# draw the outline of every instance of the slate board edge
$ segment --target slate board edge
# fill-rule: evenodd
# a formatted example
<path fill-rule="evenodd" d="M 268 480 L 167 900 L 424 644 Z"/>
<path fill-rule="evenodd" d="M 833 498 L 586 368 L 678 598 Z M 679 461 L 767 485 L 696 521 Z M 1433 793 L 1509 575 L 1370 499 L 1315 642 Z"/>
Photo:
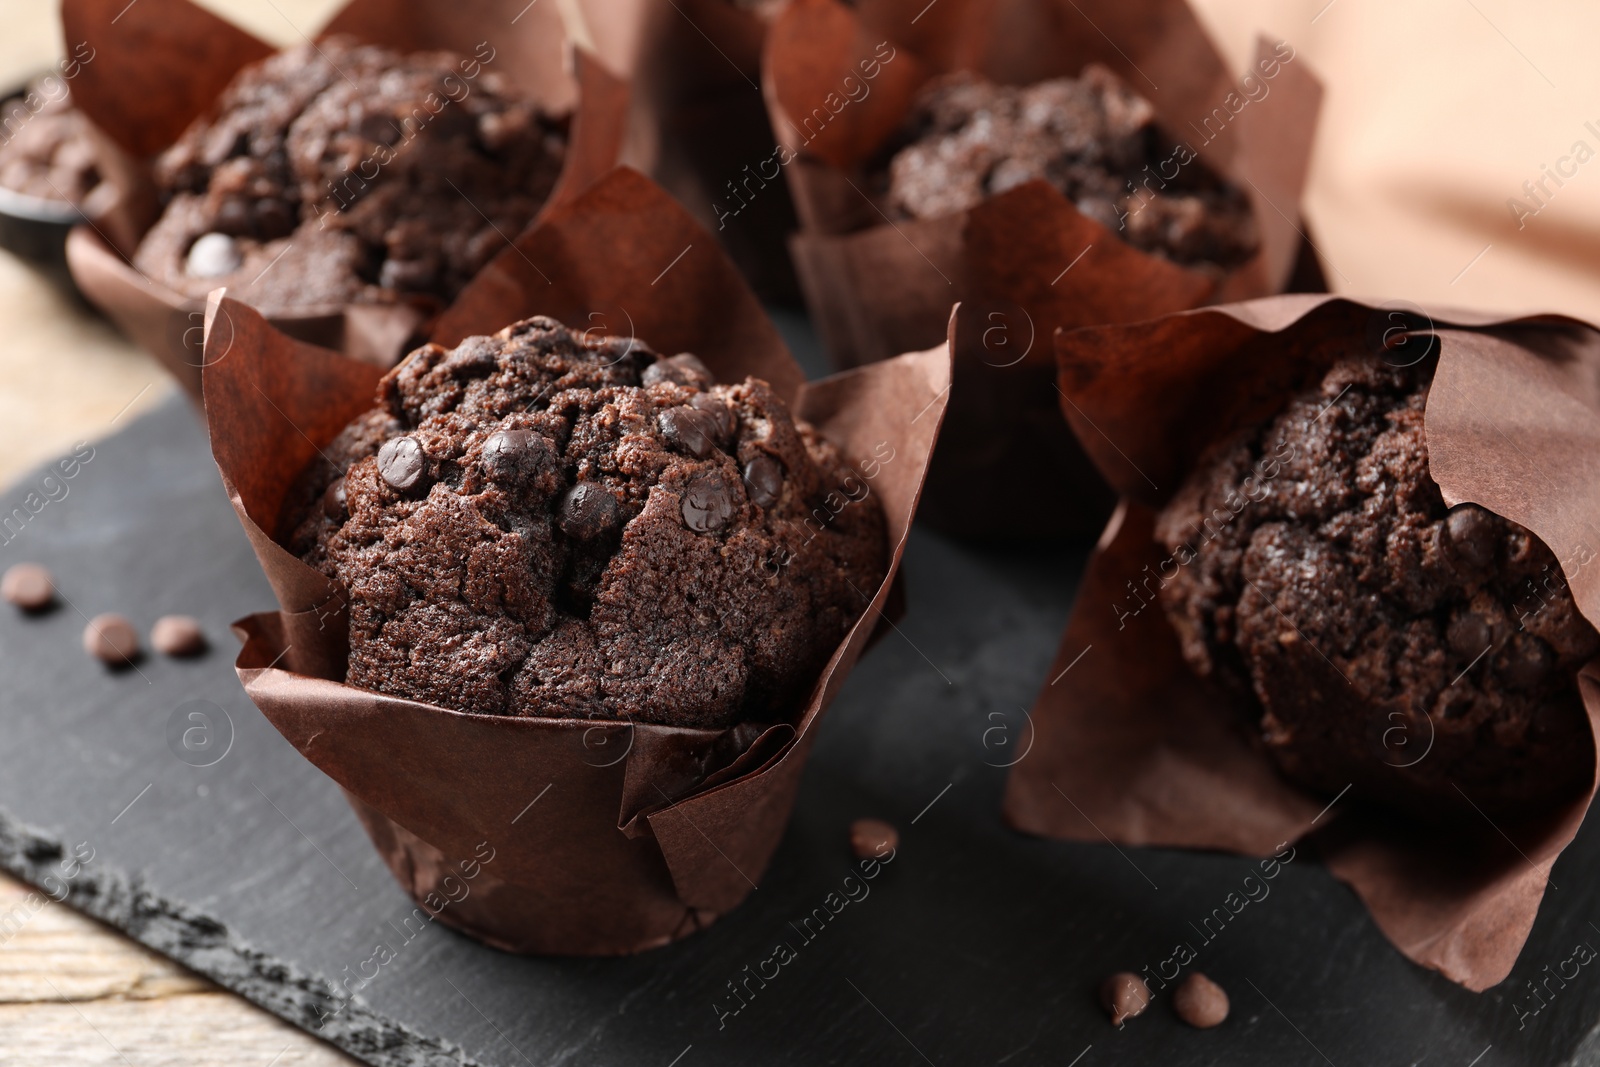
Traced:
<path fill-rule="evenodd" d="M 331 983 L 260 951 L 234 937 L 225 924 L 185 904 L 154 891 L 143 879 L 98 861 L 83 866 L 81 873 L 69 882 L 65 905 L 111 926 L 141 944 L 206 977 L 301 1030 L 377 1067 L 485 1067 L 459 1047 L 428 1037 L 375 1012 L 356 998 L 341 998 Z M 53 835 L 17 821 L 0 808 L 0 867 L 40 890 L 71 846 Z M 327 1019 L 321 1031 L 309 1027 L 328 1003 L 345 1003 L 345 1009 Z"/>

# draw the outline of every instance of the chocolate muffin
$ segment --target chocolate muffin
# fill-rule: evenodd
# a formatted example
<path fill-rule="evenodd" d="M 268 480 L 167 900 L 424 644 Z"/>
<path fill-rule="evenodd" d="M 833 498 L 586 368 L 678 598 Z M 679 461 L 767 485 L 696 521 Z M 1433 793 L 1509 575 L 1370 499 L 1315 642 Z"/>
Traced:
<path fill-rule="evenodd" d="M 1600 651 L 1600 635 L 1578 612 L 1553 552 L 1528 530 L 1471 503 L 1449 508 L 1429 472 L 1423 416 L 1435 360 L 1400 368 L 1377 356 L 1353 351 L 1337 360 L 1317 385 L 1294 396 L 1275 419 L 1213 447 L 1157 521 L 1157 538 L 1170 551 L 1159 596 L 1193 670 L 1233 688 L 1249 703 L 1261 740 L 1289 778 L 1331 796 L 1353 783 L 1357 794 L 1426 814 L 1475 806 L 1496 817 L 1536 811 L 1582 792 L 1592 779 L 1594 746 L 1574 673 Z"/>
<path fill-rule="evenodd" d="M 81 205 L 100 182 L 98 164 L 82 115 L 72 107 L 70 95 L 61 80 L 52 76 L 32 83 L 23 95 L 0 104 L 0 186 L 32 197 Z"/>
<path fill-rule="evenodd" d="M 350 600 L 348 684 L 469 712 L 639 721 L 708 728 L 782 719 L 802 707 L 819 672 L 887 573 L 886 529 L 880 505 L 837 452 L 757 378 L 720 386 L 693 354 L 662 358 L 634 338 L 589 339 L 548 318 L 533 318 L 450 349 L 431 344 L 415 351 L 382 379 L 376 407 L 352 422 L 303 475 L 289 498 L 280 537 L 294 553 L 342 584 Z"/>
<path fill-rule="evenodd" d="M 1032 180 L 1046 180 L 1086 214 L 1138 249 L 1190 266 L 1229 269 L 1255 255 L 1258 239 L 1250 202 L 1241 190 L 1223 181 L 1186 146 L 1159 130 L 1152 105 L 1102 66 L 1091 64 L 1076 78 L 1058 78 L 1023 87 L 996 85 L 962 71 L 930 81 L 918 94 L 887 165 L 887 202 L 891 214 L 906 218 L 930 218 L 967 210 L 983 200 Z"/>
<path fill-rule="evenodd" d="M 511 84 L 476 59 L 443 52 L 406 54 L 337 37 L 288 49 L 240 71 L 209 114 L 196 121 L 156 162 L 156 179 L 166 207 L 134 255 L 134 266 L 155 280 L 195 299 L 222 285 L 267 313 L 286 313 L 353 303 L 410 303 L 428 315 L 446 306 L 475 274 L 531 221 L 557 181 L 565 153 L 566 121 L 543 114 Z"/>

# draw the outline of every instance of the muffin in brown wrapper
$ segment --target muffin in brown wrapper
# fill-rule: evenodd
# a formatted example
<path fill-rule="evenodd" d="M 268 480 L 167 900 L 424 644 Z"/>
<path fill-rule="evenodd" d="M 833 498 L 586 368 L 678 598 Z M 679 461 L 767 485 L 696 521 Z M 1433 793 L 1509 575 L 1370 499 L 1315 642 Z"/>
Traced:
<path fill-rule="evenodd" d="M 882 622 L 947 395 L 949 359 L 945 346 L 807 384 L 767 318 L 715 241 L 660 189 L 632 170 L 619 169 L 546 217 L 476 281 L 451 320 L 463 337 L 483 333 L 538 311 L 570 323 L 616 322 L 660 352 L 694 351 L 721 382 L 759 376 L 853 465 L 883 509 L 889 571 L 877 588 L 861 590 L 860 614 L 807 692 L 794 692 L 792 718 L 712 730 L 624 720 L 464 713 L 346 685 L 347 597 L 339 585 L 291 554 L 272 537 L 298 476 L 351 419 L 369 408 L 382 371 L 285 336 L 249 307 L 214 292 L 208 310 L 205 387 L 213 450 L 231 498 L 279 600 L 281 610 L 240 621 L 239 674 L 254 702 L 293 745 L 341 785 L 395 876 L 422 908 L 483 941 L 511 951 L 595 955 L 637 952 L 689 934 L 738 904 L 760 878 L 786 823 L 817 720 Z M 457 903 L 446 890 L 474 862 L 482 866 L 472 894 Z M 864 458 L 886 441 L 893 455 L 868 471 Z"/>
<path fill-rule="evenodd" d="M 264 140 L 262 173 L 236 173 L 235 159 L 218 168 L 175 167 L 172 148 L 203 133 L 192 123 L 216 120 L 219 99 L 243 68 L 274 56 L 270 46 L 186 0 L 153 0 L 128 8 L 96 0 L 65 0 L 62 17 L 67 38 L 91 42 L 97 55 L 75 82 L 75 99 L 92 126 L 106 180 L 116 192 L 111 209 L 69 237 L 68 261 L 81 290 L 171 371 L 198 402 L 204 309 L 202 281 L 186 293 L 139 270 L 135 260 L 183 273 L 144 240 L 155 225 L 178 255 L 192 231 L 226 247 L 231 232 L 245 235 L 241 253 L 222 247 L 199 270 L 250 275 L 242 289 L 271 274 L 269 309 L 274 324 L 292 335 L 375 365 L 391 366 L 417 336 L 427 336 L 439 297 L 369 300 L 371 294 L 436 287 L 447 298 L 461 283 L 460 271 L 487 251 L 422 247 L 433 238 L 389 227 L 385 236 L 401 258 L 366 293 L 304 293 L 309 271 L 368 271 L 353 249 L 375 238 L 388 201 L 408 219 L 417 211 L 398 202 L 424 191 L 402 189 L 414 177 L 384 180 L 395 167 L 368 167 L 373 160 L 403 157 L 404 143 L 384 156 L 359 153 L 357 141 L 381 148 L 390 137 L 457 137 L 460 115 L 446 122 L 452 100 L 472 103 L 476 80 L 491 71 L 542 115 L 565 125 L 565 148 L 553 186 L 537 166 L 530 173 L 528 195 L 548 209 L 570 198 L 618 161 L 626 118 L 628 88 L 588 53 L 571 45 L 555 7 L 532 9 L 510 26 L 492 4 L 443 5 L 432 0 L 352 0 L 323 28 L 322 43 L 299 46 L 314 65 L 349 65 L 358 53 L 327 59 L 333 41 L 383 47 L 406 54 L 454 53 L 417 60 L 460 61 L 463 70 L 444 92 L 434 120 L 330 140 L 325 167 L 348 155 L 376 173 L 375 181 L 328 182 L 328 204 L 320 221 L 288 217 L 267 186 L 280 186 Z M 493 222 L 496 208 L 441 186 L 441 193 L 466 200 L 440 207 L 482 227 L 481 240 L 503 244 L 518 235 Z M 209 159 L 218 147 L 196 141 L 190 154 Z M 445 167 L 421 182 L 450 182 Z M 441 235 L 458 245 L 457 226 L 446 226 Z M 236 184 L 256 201 L 225 193 Z M 199 197 L 183 192 L 195 180 L 202 183 Z M 286 258 L 291 269 L 277 273 L 278 258 Z M 163 206 L 160 187 L 173 199 Z"/>
<path fill-rule="evenodd" d="M 1051 339 L 1057 329 L 1130 321 L 1218 302 L 1283 292 L 1306 242 L 1296 220 L 1320 103 L 1320 85 L 1290 44 L 1262 39 L 1252 68 L 1236 81 L 1183 0 L 1061 5 L 1039 0 L 960 0 L 952 5 L 886 4 L 854 10 L 837 0 L 794 0 L 771 26 L 764 58 L 766 96 L 802 227 L 790 245 L 808 304 L 835 360 L 848 367 L 936 341 L 941 308 L 962 300 L 989 318 L 989 343 L 971 360 L 958 360 L 951 413 L 929 482 L 923 517 L 948 533 L 977 539 L 1089 533 L 1101 525 L 1113 499 L 1058 417 Z M 1149 211 L 1128 212 L 1129 226 L 1167 212 L 1159 197 L 1204 170 L 1247 201 L 1257 244 L 1255 254 L 1226 268 L 1185 265 L 1140 249 L 1081 210 L 1048 180 L 998 181 L 1000 191 L 963 210 L 915 218 L 896 211 L 882 184 L 891 153 L 907 143 L 906 121 L 919 111 L 919 94 L 961 73 L 1001 86 L 1031 86 L 1062 77 L 1117 80 L 1154 115 L 1155 138 L 1166 154 L 1135 183 L 1151 193 Z M 978 481 L 1012 502 L 1002 517 L 971 507 L 968 487 Z M 1043 472 L 1071 487 L 1058 495 L 1033 491 Z"/>
<path fill-rule="evenodd" d="M 1578 830 L 1593 795 L 1600 678 L 1592 659 L 1600 589 L 1591 563 L 1600 540 L 1600 330 L 1559 315 L 1506 321 L 1471 313 L 1369 306 L 1342 298 L 1283 296 L 1061 334 L 1056 341 L 1064 412 L 1096 466 L 1124 497 L 1092 556 L 1060 649 L 1032 712 L 1035 745 L 1009 779 L 1004 814 L 1019 829 L 1056 838 L 1222 849 L 1263 857 L 1304 838 L 1361 898 L 1381 930 L 1407 957 L 1477 991 L 1506 977 L 1531 930 L 1553 863 Z"/>

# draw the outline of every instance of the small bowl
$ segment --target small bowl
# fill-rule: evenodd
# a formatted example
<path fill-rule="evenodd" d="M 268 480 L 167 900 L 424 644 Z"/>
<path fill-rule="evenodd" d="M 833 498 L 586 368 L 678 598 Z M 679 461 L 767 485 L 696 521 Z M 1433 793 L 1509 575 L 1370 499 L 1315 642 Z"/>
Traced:
<path fill-rule="evenodd" d="M 44 271 L 61 284 L 75 292 L 67 267 L 65 252 L 66 237 L 72 227 L 87 219 L 79 205 L 51 198 L 42 198 L 0 186 L 0 247 Z M 27 94 L 42 72 L 0 93 L 0 114 L 4 113 L 5 107 Z"/>

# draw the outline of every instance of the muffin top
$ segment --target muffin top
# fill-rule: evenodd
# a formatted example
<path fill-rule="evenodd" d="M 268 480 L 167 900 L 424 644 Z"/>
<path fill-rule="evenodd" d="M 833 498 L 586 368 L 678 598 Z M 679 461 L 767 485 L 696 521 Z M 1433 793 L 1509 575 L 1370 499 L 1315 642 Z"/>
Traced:
<path fill-rule="evenodd" d="M 473 276 L 531 221 L 557 181 L 565 153 L 565 120 L 542 115 L 528 98 L 478 60 L 445 52 L 405 53 L 337 37 L 288 49 L 240 71 L 208 114 L 197 120 L 158 160 L 154 174 L 166 207 L 134 256 L 136 268 L 195 299 L 222 285 L 269 314 L 360 303 L 410 302 L 427 314 L 446 306 Z"/>
<path fill-rule="evenodd" d="M 1362 792 L 1424 811 L 1472 803 L 1489 812 L 1530 811 L 1584 789 L 1592 773 L 1594 746 L 1574 673 L 1600 650 L 1600 637 L 1577 609 L 1553 552 L 1526 528 L 1470 503 L 1450 508 L 1429 473 L 1423 414 L 1436 360 L 1400 368 L 1368 353 L 1352 352 L 1334 363 L 1319 384 L 1296 395 L 1274 420 L 1221 443 L 1204 457 L 1157 522 L 1157 538 L 1171 552 L 1159 596 L 1192 668 L 1254 698 L 1262 740 L 1291 778 L 1331 794 L 1354 782 Z"/>
<path fill-rule="evenodd" d="M 0 102 L 0 186 L 37 198 L 82 204 L 100 182 L 98 163 L 83 116 L 73 106 L 64 82 L 52 76 L 32 82 L 23 96 Z"/>
<path fill-rule="evenodd" d="M 349 425 L 303 474 L 286 502 L 280 539 L 296 554 L 344 586 L 351 611 L 348 684 L 470 712 L 640 721 L 706 728 L 786 718 L 803 705 L 819 672 L 880 585 L 888 565 L 884 516 L 866 481 L 758 378 L 723 386 L 689 353 L 664 359 L 633 338 L 587 338 L 548 318 L 534 318 L 447 349 L 432 344 L 416 350 L 381 380 L 377 405 Z"/>
<path fill-rule="evenodd" d="M 1259 243 L 1249 199 L 1157 127 L 1153 106 L 1103 66 L 1090 63 L 1077 78 L 1058 78 L 1023 87 L 996 85 L 963 71 L 932 80 L 918 93 L 888 165 L 888 205 L 891 213 L 910 218 L 930 218 L 968 210 L 984 199 L 1033 180 L 1046 180 L 1083 212 L 1137 248 L 1186 265 L 1231 268 L 1251 258 Z"/>

